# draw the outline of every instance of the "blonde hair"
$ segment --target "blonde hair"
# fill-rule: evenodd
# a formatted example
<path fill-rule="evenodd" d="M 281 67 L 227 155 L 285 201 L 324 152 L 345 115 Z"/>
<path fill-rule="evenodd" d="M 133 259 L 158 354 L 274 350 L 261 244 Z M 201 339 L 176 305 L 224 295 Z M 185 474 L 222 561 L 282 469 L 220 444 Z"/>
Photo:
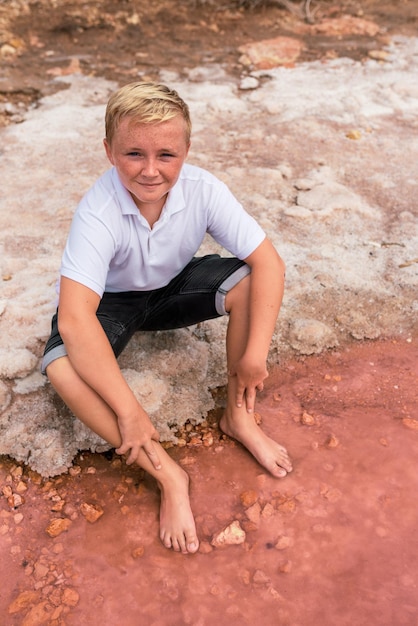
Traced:
<path fill-rule="evenodd" d="M 179 115 L 184 118 L 186 129 L 186 142 L 190 143 L 191 127 L 191 122 L 189 108 L 176 91 L 162 84 L 151 82 L 134 82 L 124 86 L 112 94 L 107 105 L 105 117 L 105 129 L 107 141 L 110 145 L 121 119 L 128 116 L 133 120 L 139 123 L 152 124 L 167 121 Z"/>

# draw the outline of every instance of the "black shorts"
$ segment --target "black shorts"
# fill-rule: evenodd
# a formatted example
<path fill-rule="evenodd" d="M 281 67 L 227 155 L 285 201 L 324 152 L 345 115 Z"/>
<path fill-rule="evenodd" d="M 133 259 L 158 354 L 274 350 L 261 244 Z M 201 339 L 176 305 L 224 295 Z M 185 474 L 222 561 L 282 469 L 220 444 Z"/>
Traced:
<path fill-rule="evenodd" d="M 226 315 L 225 304 L 225 297 L 229 290 L 251 272 L 249 266 L 237 258 L 222 258 L 218 255 L 208 255 L 203 257 L 195 257 L 167 286 L 151 291 L 134 291 L 114 293 L 104 292 L 97 311 L 97 316 L 108 338 L 116 357 L 121 353 L 134 333 L 138 331 L 146 331 L 167 330 L 190 326 L 202 321 Z M 58 331 L 57 314 L 52 317 L 51 335 L 46 344 L 41 370 L 45 374 L 46 367 L 54 360 L 68 354 Z"/>

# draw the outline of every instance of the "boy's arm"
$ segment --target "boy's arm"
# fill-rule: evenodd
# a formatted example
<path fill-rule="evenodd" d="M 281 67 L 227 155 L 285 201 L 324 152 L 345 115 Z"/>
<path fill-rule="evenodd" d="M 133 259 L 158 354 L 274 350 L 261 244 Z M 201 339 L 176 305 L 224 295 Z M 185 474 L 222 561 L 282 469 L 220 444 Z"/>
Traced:
<path fill-rule="evenodd" d="M 267 237 L 245 261 L 251 267 L 250 282 L 249 323 L 248 339 L 242 355 L 238 362 L 231 368 L 230 375 L 236 375 L 238 379 L 236 403 L 240 407 L 244 401 L 249 412 L 254 410 L 256 391 L 263 389 L 263 381 L 268 375 L 266 364 L 269 348 L 276 323 L 282 300 L 284 288 L 285 265 L 270 241 Z"/>
<path fill-rule="evenodd" d="M 140 405 L 123 377 L 109 342 L 96 315 L 100 300 L 100 296 L 87 287 L 63 276 L 61 280 L 58 314 L 59 331 L 64 342 L 71 364 L 81 378 L 109 405 L 116 415 L 123 444 L 116 450 L 120 454 L 130 451 L 127 463 L 135 462 L 141 447 L 146 452 L 154 466 L 159 469 L 160 463 L 152 443 L 153 439 L 158 441 L 159 437 L 147 414 Z"/>

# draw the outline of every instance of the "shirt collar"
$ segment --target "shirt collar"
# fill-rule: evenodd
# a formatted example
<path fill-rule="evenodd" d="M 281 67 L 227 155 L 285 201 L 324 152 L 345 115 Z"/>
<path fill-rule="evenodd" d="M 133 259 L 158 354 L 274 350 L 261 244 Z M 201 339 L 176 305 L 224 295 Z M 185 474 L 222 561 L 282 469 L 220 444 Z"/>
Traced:
<path fill-rule="evenodd" d="M 138 214 L 138 209 L 133 200 L 131 195 L 121 181 L 116 168 L 114 166 L 111 171 L 111 175 L 113 184 L 116 191 L 116 195 L 118 199 L 120 208 L 122 214 Z"/>
<path fill-rule="evenodd" d="M 185 206 L 185 201 L 181 181 L 179 175 L 179 178 L 168 194 L 165 205 L 162 212 L 170 216 L 184 209 L 186 205 Z"/>

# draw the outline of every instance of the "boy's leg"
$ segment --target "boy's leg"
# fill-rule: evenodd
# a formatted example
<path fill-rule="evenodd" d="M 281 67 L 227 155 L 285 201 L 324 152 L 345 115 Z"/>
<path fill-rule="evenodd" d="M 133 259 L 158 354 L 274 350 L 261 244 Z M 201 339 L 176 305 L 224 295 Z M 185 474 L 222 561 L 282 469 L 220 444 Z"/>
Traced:
<path fill-rule="evenodd" d="M 160 523 L 160 538 L 165 547 L 186 553 L 193 553 L 197 551 L 199 544 L 197 537 L 193 515 L 190 506 L 188 487 L 189 480 L 187 475 L 184 471 L 166 452 L 159 443 L 153 442 L 158 449 L 158 453 L 162 466 L 160 470 L 155 469 L 146 454 L 142 452 L 138 455 L 137 464 L 156 479 L 161 492 Z M 121 444 L 121 440 L 116 416 L 107 404 L 78 376 L 67 357 L 63 356 L 51 362 L 47 367 L 47 375 L 52 385 L 73 413 L 92 430 L 117 449 Z"/>
<path fill-rule="evenodd" d="M 189 325 L 229 313 L 229 320 L 227 338 L 227 358 L 228 364 L 236 363 L 243 354 L 248 338 L 248 315 L 250 303 L 250 286 L 249 269 L 245 263 L 235 258 L 221 258 L 216 255 L 210 255 L 206 257 L 194 259 L 185 270 L 168 285 L 163 294 L 156 293 L 156 302 L 150 301 L 149 316 L 143 327 L 144 330 L 168 329 Z M 227 409 L 220 422 L 220 427 L 225 433 L 241 442 L 253 455 L 261 465 L 277 477 L 282 477 L 292 470 L 291 462 L 285 448 L 266 435 L 256 423 L 253 414 L 246 411 L 245 404 L 240 409 L 235 405 L 237 377 L 229 377 Z"/>
<path fill-rule="evenodd" d="M 225 412 L 220 421 L 220 426 L 224 433 L 236 439 L 250 451 L 259 463 L 269 471 L 274 477 L 285 477 L 292 469 L 292 465 L 287 452 L 285 448 L 266 435 L 256 423 L 253 413 L 248 413 L 244 401 L 241 407 L 236 407 L 237 376 L 230 376 L 228 380 L 227 405 Z M 244 278 L 229 291 L 226 297 L 226 307 L 229 312 L 229 320 L 226 345 L 228 369 L 230 364 L 236 363 L 242 355 L 246 346 L 249 328 L 249 297 L 250 279 L 248 275 Z"/>

